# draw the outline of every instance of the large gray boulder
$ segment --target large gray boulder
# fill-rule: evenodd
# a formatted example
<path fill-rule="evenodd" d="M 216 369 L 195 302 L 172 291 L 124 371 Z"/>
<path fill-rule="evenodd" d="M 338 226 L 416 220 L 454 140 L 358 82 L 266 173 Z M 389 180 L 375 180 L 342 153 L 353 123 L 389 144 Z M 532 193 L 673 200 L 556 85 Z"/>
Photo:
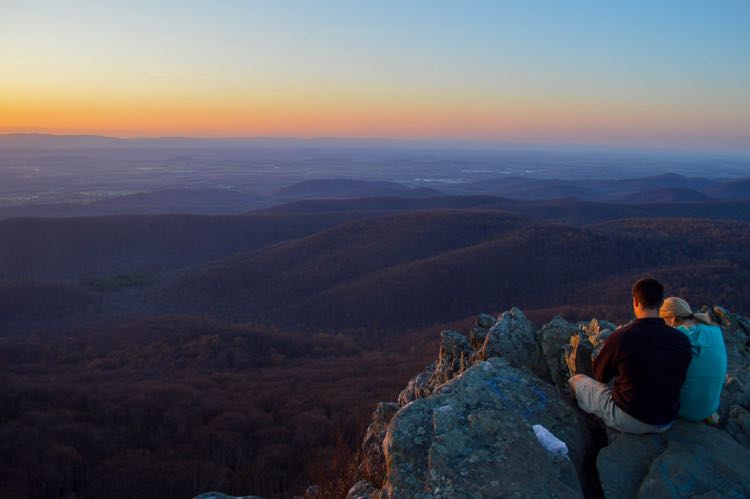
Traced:
<path fill-rule="evenodd" d="M 520 309 L 514 307 L 509 311 L 503 312 L 487 334 L 483 345 L 476 353 L 474 359 L 481 361 L 500 356 L 504 357 L 513 366 L 519 368 L 527 368 L 544 379 L 549 379 L 549 373 L 539 345 L 536 338 L 536 328 L 526 317 Z"/>
<path fill-rule="evenodd" d="M 664 434 L 639 436 L 620 433 L 612 443 L 599 452 L 597 463 L 602 489 L 607 499 L 697 497 L 747 497 L 750 492 L 750 450 L 740 445 L 725 432 L 701 423 L 678 422 Z"/>
<path fill-rule="evenodd" d="M 567 382 L 571 374 L 564 358 L 564 347 L 569 344 L 571 336 L 577 335 L 579 328 L 575 325 L 556 315 L 552 321 L 542 327 L 537 334 L 541 352 L 552 382 L 559 388 L 567 391 Z"/>
<path fill-rule="evenodd" d="M 383 487 L 377 495 L 390 498 L 458 497 L 475 498 L 519 495 L 525 497 L 582 497 L 577 471 L 581 470 L 588 439 L 588 435 L 580 413 L 553 387 L 532 374 L 513 367 L 506 359 L 494 357 L 473 366 L 462 374 L 439 388 L 429 397 L 416 400 L 402 408 L 391 421 L 384 442 L 387 471 Z M 570 459 L 555 458 L 546 451 L 537 440 L 532 429 L 533 424 L 541 424 L 568 445 Z"/>

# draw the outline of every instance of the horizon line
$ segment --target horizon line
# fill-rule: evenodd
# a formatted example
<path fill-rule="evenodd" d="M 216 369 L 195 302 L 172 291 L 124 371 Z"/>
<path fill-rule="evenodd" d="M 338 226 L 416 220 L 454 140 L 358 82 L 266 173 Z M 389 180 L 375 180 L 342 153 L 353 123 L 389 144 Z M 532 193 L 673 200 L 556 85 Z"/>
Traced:
<path fill-rule="evenodd" d="M 94 133 L 54 133 L 39 131 L 0 132 L 0 139 L 14 137 L 72 139 L 104 139 L 124 142 L 190 141 L 203 142 L 281 141 L 317 142 L 325 141 L 389 143 L 416 146 L 438 146 L 442 144 L 444 148 L 455 148 L 459 146 L 475 146 L 476 149 L 489 150 L 495 149 L 499 152 L 510 149 L 521 150 L 528 152 L 567 152 L 574 151 L 578 152 L 641 153 L 682 155 L 691 154 L 750 157 L 750 149 L 722 148 L 678 148 L 662 146 L 632 146 L 595 143 L 568 143 L 525 141 L 507 141 L 476 138 L 418 137 L 346 136 L 316 136 L 258 135 L 240 136 L 236 135 L 216 136 L 165 135 L 161 136 L 126 135 L 114 135 Z M 20 147 L 31 148 L 31 144 L 27 145 L 19 144 Z"/>

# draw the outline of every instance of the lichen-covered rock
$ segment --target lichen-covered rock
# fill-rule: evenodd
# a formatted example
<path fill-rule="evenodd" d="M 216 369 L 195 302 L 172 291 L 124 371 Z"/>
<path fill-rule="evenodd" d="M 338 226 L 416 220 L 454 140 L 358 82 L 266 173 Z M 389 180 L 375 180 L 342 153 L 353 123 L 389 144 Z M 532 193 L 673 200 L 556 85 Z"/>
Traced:
<path fill-rule="evenodd" d="M 481 328 L 488 329 L 495 325 L 496 319 L 490 315 L 486 314 L 480 314 L 476 320 L 476 325 Z"/>
<path fill-rule="evenodd" d="M 437 361 L 429 366 L 426 370 L 411 379 L 407 385 L 398 396 L 398 403 L 402 406 L 414 400 L 428 396 L 436 388 L 461 373 L 471 365 L 474 349 L 467 337 L 456 331 L 444 329 L 441 333 L 441 344 Z"/>
<path fill-rule="evenodd" d="M 379 492 L 369 481 L 365 480 L 361 480 L 352 486 L 349 490 L 347 494 L 346 499 L 368 499 L 375 498 L 379 496 Z"/>
<path fill-rule="evenodd" d="M 408 382 L 406 387 L 401 391 L 397 399 L 399 406 L 403 406 L 412 401 L 425 396 L 429 394 L 429 384 L 435 370 L 435 363 L 433 362 L 423 371 L 415 376 Z"/>
<path fill-rule="evenodd" d="M 436 363 L 434 372 L 429 383 L 429 389 L 431 390 L 444 383 L 466 370 L 471 364 L 471 356 L 475 352 L 468 338 L 461 333 L 451 330 L 445 330 L 441 332 L 441 342 L 438 359 Z"/>
<path fill-rule="evenodd" d="M 537 330 L 518 308 L 502 314 L 489 330 L 482 327 L 490 320 L 477 321 L 468 338 L 455 331 L 443 331 L 439 360 L 410 381 L 399 396 L 398 411 L 387 425 L 394 405 L 378 407 L 367 437 L 373 447 L 382 437 L 383 453 L 370 452 L 386 463 L 369 467 L 374 483 L 384 482 L 380 490 L 367 481 L 358 482 L 349 492 L 348 499 L 407 497 L 581 497 L 582 491 L 596 497 L 599 485 L 607 497 L 744 497 L 748 496 L 750 421 L 750 352 L 748 345 L 750 320 L 717 307 L 708 311 L 721 324 L 729 357 L 729 373 L 721 396 L 719 428 L 681 421 L 662 435 L 634 436 L 609 430 L 610 444 L 599 452 L 594 435 L 602 435 L 594 420 L 583 416 L 560 388 L 566 388 L 569 374 L 591 374 L 592 359 L 617 326 L 602 319 L 572 324 L 559 317 Z M 541 448 L 530 425 L 541 424 L 569 445 L 570 461 L 558 461 Z M 592 466 L 583 466 L 584 455 L 591 459 L 595 455 L 600 484 L 592 483 Z"/>
<path fill-rule="evenodd" d="M 489 330 L 488 328 L 482 328 L 478 326 L 474 326 L 469 332 L 469 340 L 471 344 L 474 349 L 480 349 L 484 343 Z"/>
<path fill-rule="evenodd" d="M 539 345 L 536 340 L 535 327 L 518 308 L 513 307 L 510 311 L 503 312 L 496 323 L 489 331 L 481 348 L 476 352 L 475 359 L 481 361 L 500 356 L 504 357 L 512 366 L 520 368 L 528 368 L 540 377 L 548 379 L 549 373 Z"/>
<path fill-rule="evenodd" d="M 750 335 L 750 318 L 745 317 L 737 314 L 735 314 L 734 317 L 737 322 L 744 331 L 746 334 Z"/>
<path fill-rule="evenodd" d="M 742 369 L 738 369 L 733 373 L 728 375 L 720 397 L 719 414 L 722 426 L 727 420 L 731 406 L 741 406 L 750 409 L 750 366 L 746 366 Z"/>
<path fill-rule="evenodd" d="M 740 330 L 747 333 L 742 326 L 740 321 L 730 312 L 722 307 L 718 306 L 714 306 L 713 309 L 714 316 L 718 319 L 718 323 L 725 328 L 732 330 Z"/>
<path fill-rule="evenodd" d="M 722 331 L 727 354 L 727 370 L 729 374 L 734 373 L 746 366 L 750 365 L 750 348 L 748 345 L 748 336 L 742 329 L 730 328 L 722 326 Z"/>
<path fill-rule="evenodd" d="M 496 319 L 490 315 L 486 314 L 480 314 L 475 321 L 475 325 L 469 332 L 469 339 L 471 344 L 474 349 L 480 349 L 484 343 L 490 328 L 494 326 L 496 322 Z"/>
<path fill-rule="evenodd" d="M 750 491 L 750 451 L 740 445 L 725 432 L 701 423 L 678 422 L 669 430 L 661 434 L 644 436 L 621 434 L 609 445 L 600 451 L 597 462 L 602 489 L 607 499 L 631 498 L 702 497 L 710 492 L 715 495 L 706 497 L 747 497 Z"/>
<path fill-rule="evenodd" d="M 726 423 L 726 431 L 740 444 L 750 449 L 750 411 L 742 406 L 734 405 L 730 407 Z"/>
<path fill-rule="evenodd" d="M 567 390 L 567 382 L 570 376 L 569 370 L 565 361 L 563 347 L 570 342 L 570 337 L 578 334 L 578 327 L 575 325 L 556 315 L 553 320 L 541 328 L 538 333 L 538 339 L 543 357 L 552 381 L 557 387 L 562 389 Z"/>
<path fill-rule="evenodd" d="M 532 374 L 512 367 L 506 359 L 494 357 L 471 367 L 460 376 L 443 385 L 429 397 L 417 400 L 401 409 L 390 422 L 384 444 L 388 472 L 379 496 L 392 498 L 463 497 L 492 497 L 520 495 L 526 497 L 582 497 L 576 468 L 581 468 L 588 437 L 581 415 L 558 391 Z M 532 424 L 541 424 L 566 443 L 569 449 L 570 460 L 556 460 L 541 447 L 532 430 Z"/>
<path fill-rule="evenodd" d="M 385 463 L 382 444 L 386 433 L 387 426 L 390 421 L 399 408 L 399 404 L 395 403 L 380 402 L 377 407 L 372 416 L 372 421 L 368 427 L 365 437 L 362 444 L 363 457 L 359 465 L 359 472 L 365 476 L 383 476 L 385 473 Z"/>

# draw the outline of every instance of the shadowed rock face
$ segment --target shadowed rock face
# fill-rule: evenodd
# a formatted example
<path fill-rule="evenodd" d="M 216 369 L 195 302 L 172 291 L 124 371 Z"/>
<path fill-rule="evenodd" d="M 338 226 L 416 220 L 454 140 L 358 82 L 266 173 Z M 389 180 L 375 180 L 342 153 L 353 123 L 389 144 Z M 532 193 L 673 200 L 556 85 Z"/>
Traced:
<path fill-rule="evenodd" d="M 368 427 L 362 446 L 363 454 L 363 458 L 359 465 L 359 471 L 365 476 L 383 476 L 385 473 L 385 462 L 382 449 L 382 443 L 385 437 L 387 426 L 393 416 L 399 410 L 399 405 L 395 403 L 380 402 L 373 414 L 371 423 Z"/>
<path fill-rule="evenodd" d="M 518 496 L 523 497 L 748 497 L 750 491 L 750 320 L 717 307 L 704 309 L 722 328 L 729 358 L 728 375 L 720 406 L 721 424 L 717 427 L 680 421 L 662 435 L 634 436 L 608 430 L 609 443 L 600 450 L 593 433 L 604 431 L 575 407 L 567 393 L 567 378 L 581 366 L 587 366 L 617 325 L 604 321 L 595 320 L 573 324 L 559 317 L 538 329 L 517 308 L 501 314 L 493 324 L 490 316 L 481 315 L 467 337 L 455 331 L 443 332 L 439 359 L 412 380 L 399 396 L 399 409 L 382 432 L 382 420 L 377 435 L 383 435 L 382 453 L 376 453 L 384 473 L 382 489 L 363 481 L 356 483 L 347 498 L 466 497 Z M 540 423 L 568 445 L 569 461 L 552 456 L 539 444 L 530 426 Z M 368 431 L 370 449 L 378 443 Z"/>
<path fill-rule="evenodd" d="M 423 371 L 410 380 L 407 385 L 398 396 L 398 402 L 399 406 L 403 406 L 412 401 L 418 398 L 422 398 L 426 396 L 431 392 L 433 376 L 435 372 L 435 363 L 432 363 Z"/>
<path fill-rule="evenodd" d="M 568 322 L 560 317 L 555 317 L 553 320 L 544 326 L 538 331 L 537 336 L 541 351 L 544 360 L 552 382 L 559 387 L 565 386 L 570 375 L 563 355 L 565 346 L 569 344 L 571 337 L 577 335 L 578 331 L 578 327 L 574 324 Z"/>
<path fill-rule="evenodd" d="M 743 447 L 725 432 L 701 423 L 678 421 L 672 428 L 663 434 L 642 436 L 618 434 L 612 443 L 600 451 L 597 461 L 603 492 L 607 498 L 697 497 L 712 492 L 717 493 L 716 497 L 746 497 L 750 492 L 750 450 Z"/>
<path fill-rule="evenodd" d="M 462 373 L 471 365 L 471 356 L 475 352 L 468 338 L 458 332 L 449 330 L 441 331 L 441 344 L 438 361 L 437 361 L 433 375 L 430 381 L 430 386 L 434 388 L 452 379 L 453 377 Z"/>

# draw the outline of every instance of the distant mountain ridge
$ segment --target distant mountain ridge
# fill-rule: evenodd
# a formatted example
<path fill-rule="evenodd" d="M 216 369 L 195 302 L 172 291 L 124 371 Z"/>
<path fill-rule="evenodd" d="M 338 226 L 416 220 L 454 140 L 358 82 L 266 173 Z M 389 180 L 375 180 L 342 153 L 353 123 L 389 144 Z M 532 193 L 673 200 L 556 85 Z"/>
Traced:
<path fill-rule="evenodd" d="M 711 200 L 709 196 L 697 190 L 685 187 L 673 187 L 671 188 L 660 188 L 642 191 L 626 195 L 618 199 L 617 202 L 632 203 L 686 203 L 705 202 Z"/>
<path fill-rule="evenodd" d="M 653 208 L 658 212 L 669 211 L 669 205 L 701 203 L 708 213 L 730 209 L 726 203 L 750 201 L 750 178 L 730 179 L 713 179 L 667 174 L 653 177 L 615 180 L 569 180 L 516 177 L 489 179 L 485 181 L 443 186 L 439 189 L 409 185 L 394 181 L 334 177 L 310 179 L 290 184 L 264 195 L 225 188 L 198 187 L 172 188 L 108 197 L 85 203 L 19 204 L 0 206 L 0 219 L 18 217 L 62 217 L 125 214 L 162 214 L 179 213 L 202 214 L 237 214 L 261 210 L 266 211 L 291 210 L 298 206 L 305 210 L 313 209 L 313 205 L 288 205 L 304 201 L 351 200 L 352 206 L 370 204 L 376 211 L 386 204 L 391 206 L 456 207 L 485 204 L 494 206 L 505 205 L 549 206 L 553 203 L 584 206 L 588 203 L 604 203 L 611 205 L 665 205 Z M 339 211 L 341 204 L 331 203 L 331 208 Z M 611 206 L 606 211 L 618 210 Z M 405 201 L 396 202 L 395 197 Z M 318 203 L 319 210 L 324 203 Z"/>
<path fill-rule="evenodd" d="M 313 199 L 332 199 L 374 197 L 393 197 L 420 198 L 445 195 L 440 191 L 430 188 L 412 188 L 398 182 L 365 180 L 342 178 L 332 178 L 328 179 L 310 179 L 282 188 L 271 195 L 272 198 L 281 201 Z"/>
<path fill-rule="evenodd" d="M 671 202 L 718 201 L 750 199 L 750 179 L 746 178 L 735 179 L 695 177 L 688 177 L 673 173 L 668 173 L 648 177 L 621 179 L 587 179 L 567 180 L 550 178 L 518 177 L 495 178 L 472 182 L 464 185 L 452 185 L 445 188 L 446 193 L 478 194 L 500 196 L 514 199 L 537 200 L 548 200 L 558 198 L 575 198 L 583 201 L 630 202 L 648 202 L 652 203 Z"/>
<path fill-rule="evenodd" d="M 167 189 L 108 197 L 86 203 L 23 204 L 19 205 L 0 207 L 0 219 L 18 217 L 64 217 L 147 214 L 238 214 L 256 209 L 263 202 L 261 198 L 253 194 L 226 189 L 206 188 L 186 188 L 182 189 Z"/>

